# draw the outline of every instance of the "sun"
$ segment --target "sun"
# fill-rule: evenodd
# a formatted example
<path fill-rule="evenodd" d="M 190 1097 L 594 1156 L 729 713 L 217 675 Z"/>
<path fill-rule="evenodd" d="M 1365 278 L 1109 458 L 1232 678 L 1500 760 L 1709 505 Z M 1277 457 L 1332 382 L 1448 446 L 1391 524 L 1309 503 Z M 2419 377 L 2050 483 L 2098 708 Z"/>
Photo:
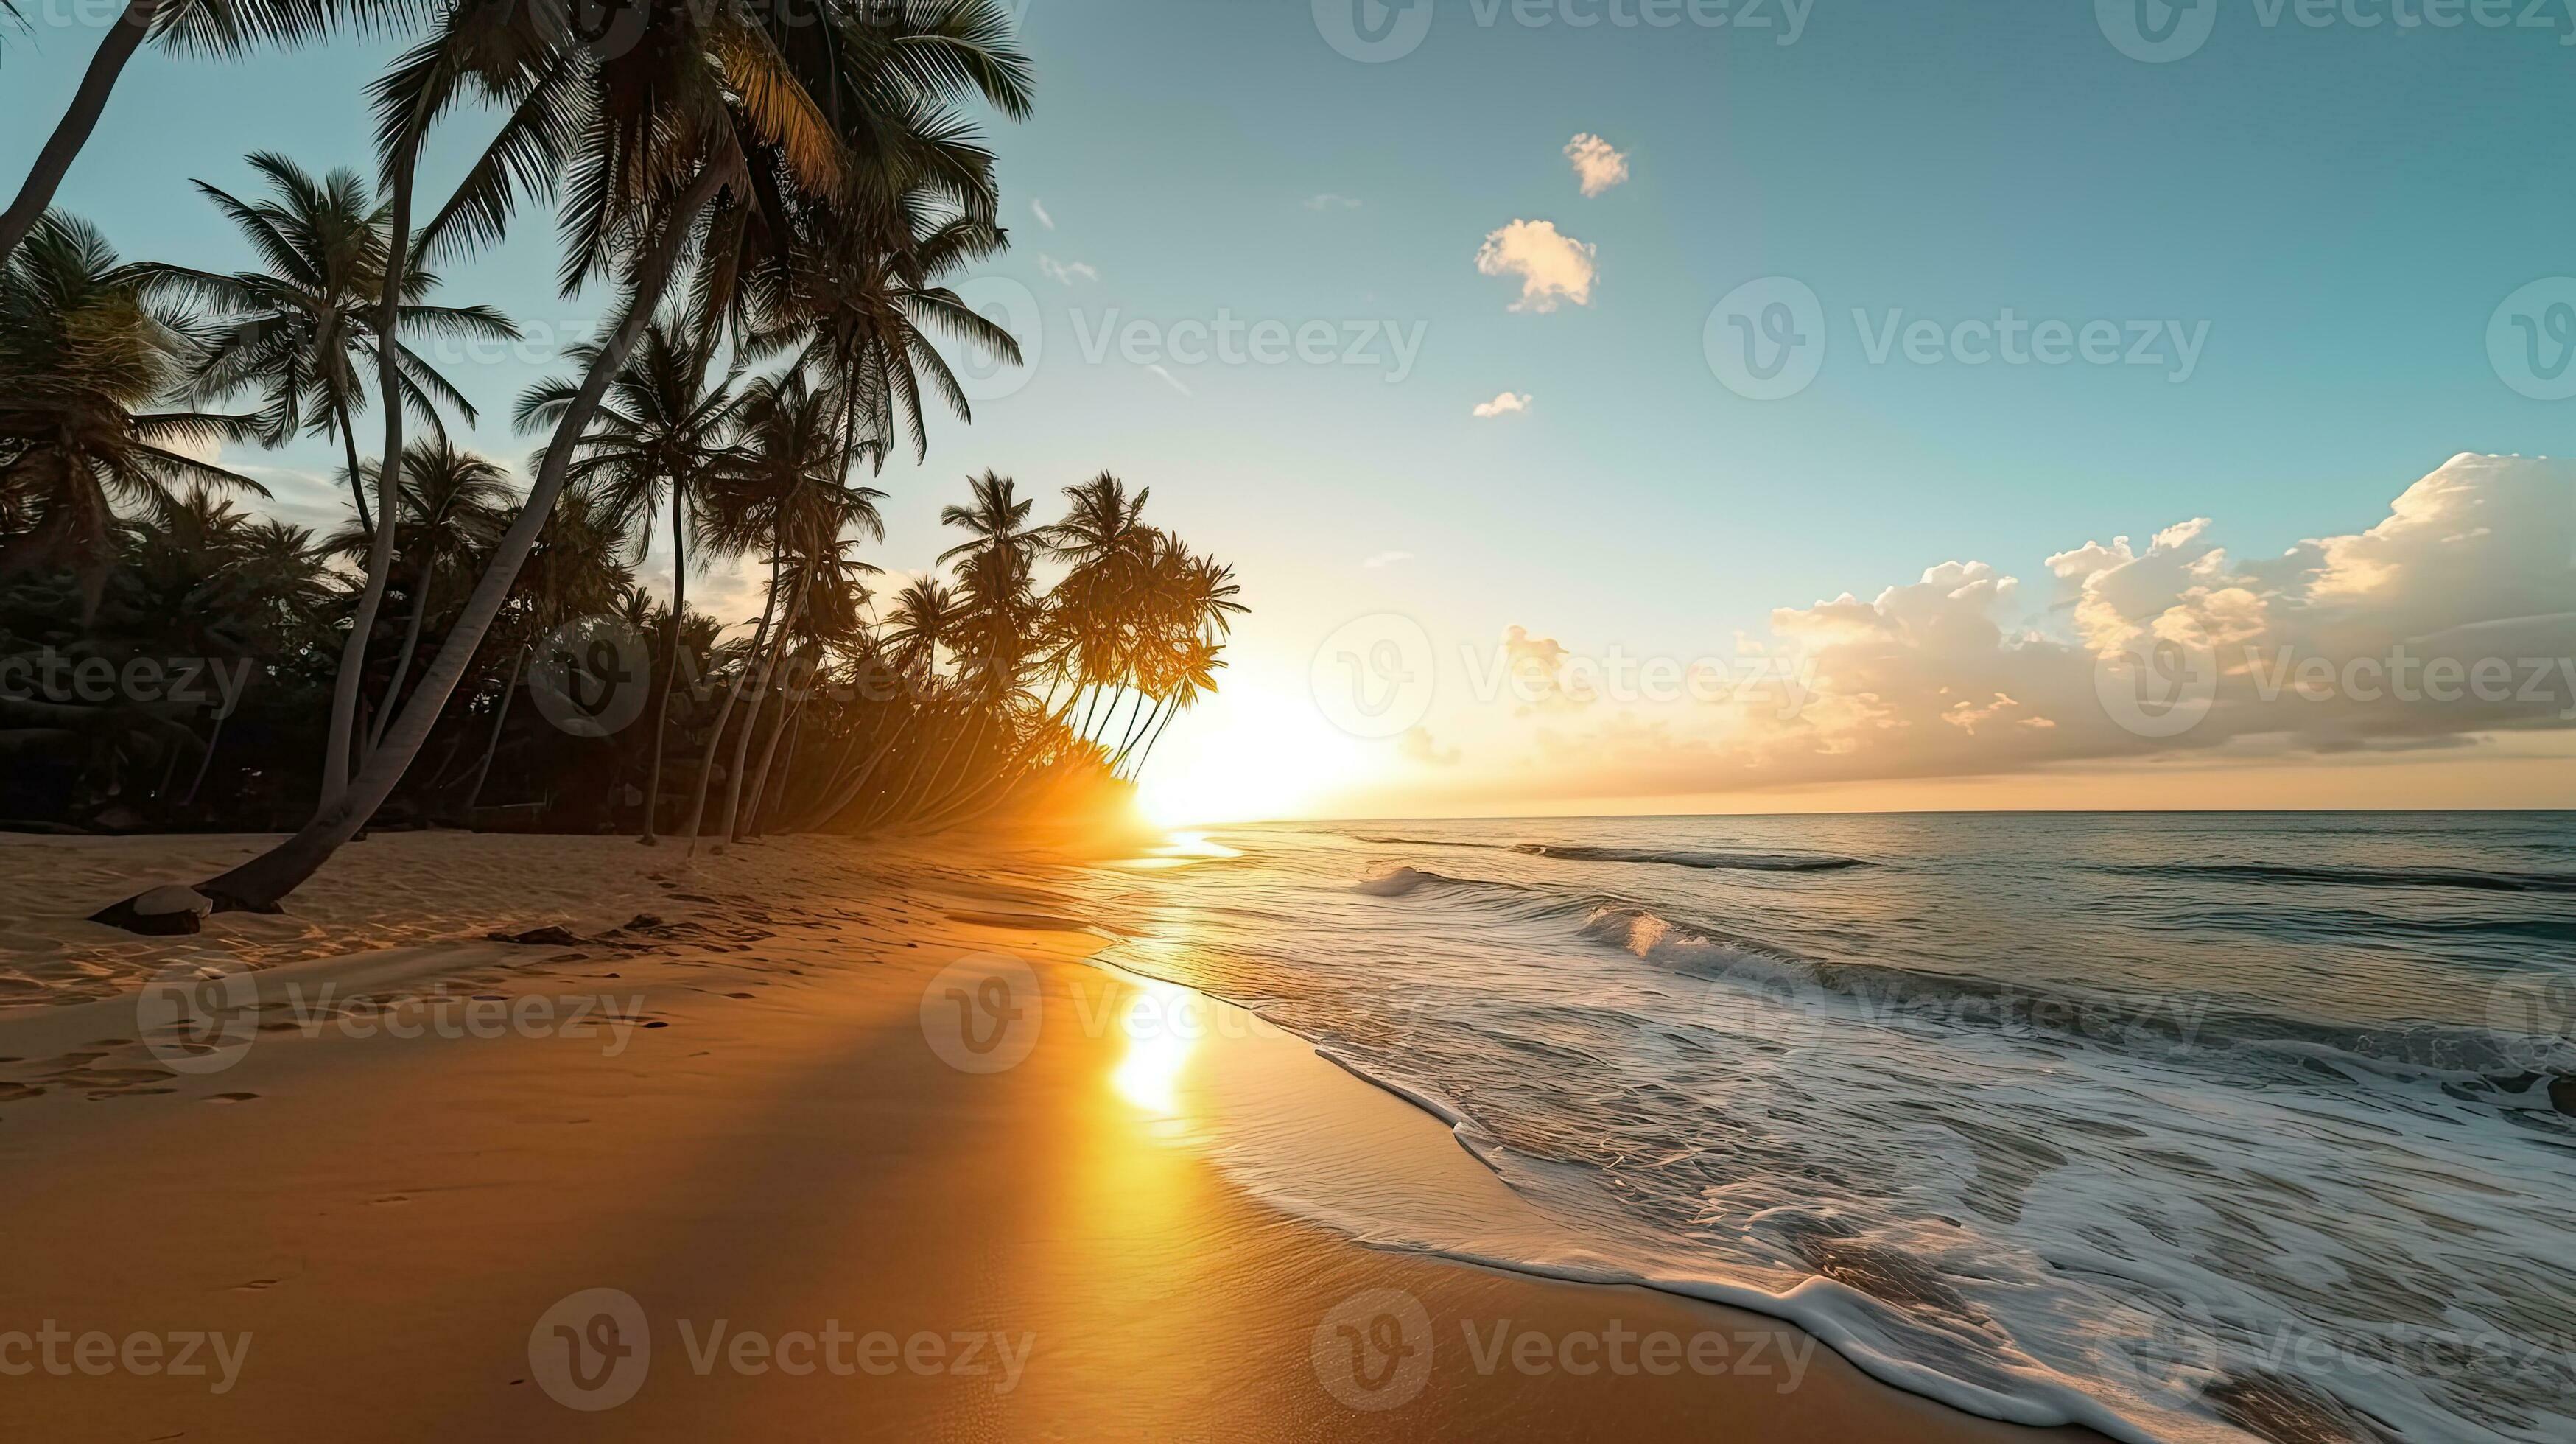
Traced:
<path fill-rule="evenodd" d="M 1336 729 L 1304 698 L 1248 682 L 1230 688 L 1202 710 L 1181 720 L 1141 777 L 1136 805 L 1146 820 L 1163 827 L 1315 815 L 1313 810 L 1332 796 L 1366 782 L 1378 761 L 1368 746 Z"/>

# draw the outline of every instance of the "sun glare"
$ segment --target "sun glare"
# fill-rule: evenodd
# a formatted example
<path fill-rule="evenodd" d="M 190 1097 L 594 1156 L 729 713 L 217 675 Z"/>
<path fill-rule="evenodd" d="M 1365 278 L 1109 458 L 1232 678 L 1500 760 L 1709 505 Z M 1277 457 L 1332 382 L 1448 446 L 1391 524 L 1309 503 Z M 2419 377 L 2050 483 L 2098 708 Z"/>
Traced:
<path fill-rule="evenodd" d="M 1365 782 L 1377 764 L 1366 748 L 1333 727 L 1302 700 L 1252 685 L 1238 691 L 1229 687 L 1185 735 L 1176 730 L 1168 756 L 1154 756 L 1140 783 L 1136 806 L 1147 820 L 1162 827 L 1259 820 L 1308 814 L 1327 797 Z"/>

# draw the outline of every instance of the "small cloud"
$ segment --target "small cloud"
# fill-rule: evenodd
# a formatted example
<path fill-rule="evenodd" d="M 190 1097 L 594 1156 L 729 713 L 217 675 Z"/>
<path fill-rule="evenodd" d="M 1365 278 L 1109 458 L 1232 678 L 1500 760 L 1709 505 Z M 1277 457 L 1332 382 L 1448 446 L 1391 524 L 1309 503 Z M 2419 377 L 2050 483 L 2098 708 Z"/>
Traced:
<path fill-rule="evenodd" d="M 1186 397 L 1194 395 L 1190 389 L 1170 373 L 1166 368 L 1159 364 L 1148 364 L 1143 368 L 1158 377 L 1178 393 Z"/>
<path fill-rule="evenodd" d="M 1491 400 L 1475 405 L 1471 414 L 1478 419 L 1487 419 L 1526 412 L 1532 404 L 1532 396 L 1525 393 L 1516 393 L 1506 390 Z"/>
<path fill-rule="evenodd" d="M 1051 231 L 1056 229 L 1056 224 L 1040 199 L 1032 198 L 1031 208 L 1034 215 L 1044 228 Z"/>
<path fill-rule="evenodd" d="M 1038 258 L 1038 267 L 1043 274 L 1063 285 L 1071 286 L 1078 280 L 1099 281 L 1099 274 L 1095 268 L 1084 262 L 1061 263 L 1042 252 Z"/>
<path fill-rule="evenodd" d="M 1522 281 L 1522 293 L 1512 310 L 1542 312 L 1554 311 L 1560 299 L 1587 306 L 1596 272 L 1595 247 L 1560 233 L 1551 221 L 1516 220 L 1487 236 L 1475 260 L 1480 273 L 1491 276 L 1518 275 Z"/>
<path fill-rule="evenodd" d="M 1579 133 L 1564 147 L 1564 153 L 1571 162 L 1583 196 L 1593 197 L 1627 180 L 1630 174 L 1626 156 L 1596 134 Z"/>
<path fill-rule="evenodd" d="M 1332 193 L 1321 193 L 1307 199 L 1303 204 L 1309 211 L 1352 210 L 1360 208 L 1362 203 L 1357 199 Z"/>
<path fill-rule="evenodd" d="M 1398 743 L 1398 752 L 1407 760 L 1430 766 L 1454 766 L 1461 760 L 1462 753 L 1457 746 L 1440 747 L 1430 732 L 1418 725 L 1401 734 Z"/>
<path fill-rule="evenodd" d="M 1401 550 L 1389 550 L 1374 555 L 1361 562 L 1365 569 L 1378 569 L 1413 559 L 1414 554 Z"/>

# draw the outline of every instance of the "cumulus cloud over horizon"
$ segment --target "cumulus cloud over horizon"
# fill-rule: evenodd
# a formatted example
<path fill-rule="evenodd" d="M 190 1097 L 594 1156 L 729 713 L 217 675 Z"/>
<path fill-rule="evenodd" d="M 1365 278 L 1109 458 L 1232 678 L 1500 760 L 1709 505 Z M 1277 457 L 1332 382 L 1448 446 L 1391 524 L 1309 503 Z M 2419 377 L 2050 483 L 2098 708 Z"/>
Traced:
<path fill-rule="evenodd" d="M 1475 262 L 1481 275 L 1519 277 L 1523 286 L 1520 298 L 1510 308 L 1517 311 L 1550 312 L 1562 301 L 1588 306 L 1596 270 L 1596 247 L 1560 233 L 1552 221 L 1516 219 L 1486 236 Z"/>
<path fill-rule="evenodd" d="M 1715 792 L 1757 787 L 2029 772 L 2049 766 L 2194 755 L 2231 760 L 2472 749 L 2499 733 L 2576 728 L 2576 466 L 2564 461 L 2461 454 L 2404 490 L 2370 530 L 2304 541 L 2279 556 L 2238 560 L 2223 547 L 2213 519 L 2187 518 L 2138 544 L 2122 535 L 2053 554 L 2035 588 L 1983 561 L 1944 561 L 1911 582 L 1772 611 L 1768 638 L 1738 638 L 1735 676 L 1680 700 L 1624 705 L 1615 689 L 1559 688 L 1548 724 L 1528 739 L 1545 788 L 1563 795 Z M 1512 654 L 1527 657 L 1526 632 L 1514 627 Z"/>

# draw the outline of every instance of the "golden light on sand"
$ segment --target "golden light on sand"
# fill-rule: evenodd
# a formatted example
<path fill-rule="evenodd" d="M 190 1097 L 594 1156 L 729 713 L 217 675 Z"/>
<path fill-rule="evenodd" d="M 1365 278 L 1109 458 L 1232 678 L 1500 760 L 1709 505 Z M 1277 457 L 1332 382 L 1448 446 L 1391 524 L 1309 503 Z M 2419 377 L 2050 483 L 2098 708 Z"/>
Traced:
<path fill-rule="evenodd" d="M 1127 1039 L 1127 1052 L 1111 1076 L 1112 1088 L 1131 1102 L 1161 1118 L 1178 1114 L 1177 1083 L 1195 1048 L 1199 1022 L 1198 999 L 1190 990 L 1160 981 L 1137 978 L 1137 993 L 1121 1014 L 1121 1028 Z"/>
<path fill-rule="evenodd" d="M 1383 765 L 1380 752 L 1334 728 L 1304 697 L 1244 678 L 1175 730 L 1164 751 L 1152 757 L 1139 785 L 1137 807 L 1147 820 L 1163 827 L 1314 815 L 1327 798 L 1359 788 Z"/>

